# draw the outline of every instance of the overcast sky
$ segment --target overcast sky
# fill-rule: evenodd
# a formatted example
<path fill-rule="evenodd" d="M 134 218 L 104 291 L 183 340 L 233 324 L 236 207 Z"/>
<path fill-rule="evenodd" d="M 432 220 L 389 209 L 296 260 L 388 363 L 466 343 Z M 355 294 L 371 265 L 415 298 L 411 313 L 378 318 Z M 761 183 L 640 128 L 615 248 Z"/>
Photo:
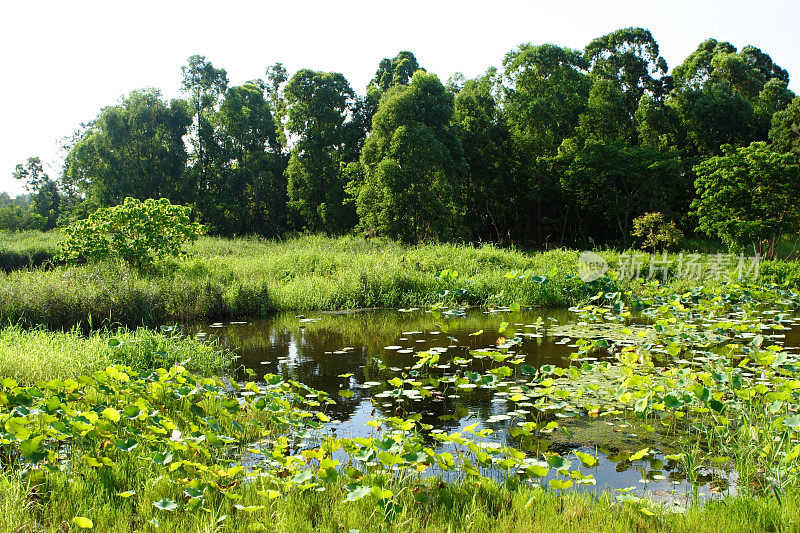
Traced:
<path fill-rule="evenodd" d="M 750 43 L 764 50 L 793 77 L 789 87 L 800 94 L 800 2 L 796 0 L 726 1 L 682 0 L 598 1 L 556 0 L 543 2 L 408 0 L 389 2 L 367 1 L 218 1 L 138 0 L 71 1 L 3 0 L 0 9 L 0 50 L 2 122 L 0 133 L 0 190 L 18 195 L 23 188 L 10 176 L 16 164 L 36 154 L 48 162 L 54 175 L 61 164 L 56 142 L 81 123 L 93 119 L 104 106 L 118 103 L 120 96 L 140 87 L 157 87 L 168 97 L 179 96 L 180 67 L 192 53 L 205 55 L 215 66 L 225 68 L 233 85 L 262 76 L 267 65 L 282 61 L 291 74 L 301 67 L 342 72 L 357 92 L 363 93 L 381 58 L 394 56 L 400 50 L 412 50 L 421 65 L 445 81 L 455 71 L 472 77 L 501 62 L 505 53 L 523 42 L 550 42 L 580 49 L 593 38 L 622 27 L 639 26 L 650 29 L 670 67 L 677 65 L 707 37 L 730 41 L 740 48 Z"/>

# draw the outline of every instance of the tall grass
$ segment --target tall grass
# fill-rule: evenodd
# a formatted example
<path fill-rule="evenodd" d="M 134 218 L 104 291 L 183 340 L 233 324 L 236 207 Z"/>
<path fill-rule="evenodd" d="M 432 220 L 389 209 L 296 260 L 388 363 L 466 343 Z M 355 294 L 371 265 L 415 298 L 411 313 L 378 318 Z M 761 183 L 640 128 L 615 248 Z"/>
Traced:
<path fill-rule="evenodd" d="M 130 326 L 151 325 L 202 318 L 262 316 L 278 310 L 327 310 L 363 307 L 398 307 L 428 304 L 443 300 L 458 301 L 469 304 L 509 304 L 515 302 L 560 308 L 574 303 L 575 297 L 565 290 L 569 284 L 565 277 L 576 273 L 577 252 L 560 250 L 532 255 L 487 245 L 479 247 L 452 244 L 404 246 L 391 242 L 349 237 L 333 239 L 316 235 L 287 241 L 269 241 L 253 238 L 226 239 L 206 237 L 191 248 L 188 259 L 168 263 L 155 272 L 140 272 L 120 262 L 54 268 L 22 270 L 0 275 L 0 318 L 7 322 L 60 328 L 91 320 L 94 324 L 119 323 Z M 513 270 L 526 271 L 550 278 L 546 284 L 503 277 Z M 458 272 L 456 280 L 438 279 L 437 274 L 446 269 Z"/>
<path fill-rule="evenodd" d="M 0 322 L 27 325 L 43 325 L 56 328 L 91 322 L 94 326 L 119 323 L 130 327 L 206 319 L 258 317 L 282 310 L 330 310 L 366 307 L 404 307 L 425 305 L 440 301 L 476 305 L 505 305 L 516 303 L 545 307 L 569 307 L 583 297 L 577 275 L 578 251 L 556 250 L 529 253 L 487 245 L 437 244 L 406 246 L 391 241 L 353 237 L 306 236 L 281 242 L 256 238 L 203 238 L 189 248 L 189 257 L 162 264 L 157 270 L 141 272 L 121 262 L 48 268 L 28 268 L 0 274 Z M 764 280 L 795 288 L 800 287 L 800 264 L 796 262 L 766 262 L 761 265 Z M 14 250 L 36 245 L 36 235 L 19 233 Z M 505 277 L 510 271 L 548 277 L 544 285 L 520 276 Z M 601 252 L 612 267 L 620 265 L 620 251 Z M 437 276 L 445 269 L 459 273 L 455 279 Z M 51 246 L 55 237 L 40 235 L 43 247 Z M 699 285 L 703 280 L 677 280 L 673 283 Z M 642 266 L 642 276 L 648 276 L 649 260 Z M 702 261 L 708 263 L 714 256 L 706 256 Z"/>
<path fill-rule="evenodd" d="M 188 368 L 208 375 L 224 373 L 229 369 L 234 357 L 231 353 L 215 345 L 175 335 L 166 335 L 145 329 L 112 333 L 97 330 L 85 337 L 76 330 L 64 332 L 49 332 L 40 328 L 27 330 L 14 326 L 0 329 L 0 376 L 11 378 L 22 384 L 33 385 L 38 381 L 73 378 L 77 375 L 87 374 L 113 363 L 128 365 L 138 368 L 168 367 L 176 363 L 181 363 Z"/>
<path fill-rule="evenodd" d="M 507 486 L 490 482 L 458 484 L 431 482 L 427 491 L 429 503 L 418 503 L 411 491 L 405 491 L 394 514 L 386 515 L 370 497 L 354 502 L 341 502 L 346 490 L 340 482 L 330 484 L 325 492 L 295 491 L 270 500 L 261 482 L 251 483 L 241 489 L 242 499 L 238 501 L 220 499 L 209 503 L 206 509 L 192 513 L 160 511 L 149 503 L 159 496 L 157 480 L 148 479 L 146 469 L 120 464 L 118 473 L 109 474 L 114 477 L 128 476 L 125 486 L 136 486 L 135 496 L 126 498 L 63 472 L 50 472 L 44 485 L 31 485 L 10 472 L 0 475 L 0 528 L 4 531 L 63 531 L 76 529 L 72 523 L 73 516 L 84 516 L 92 519 L 95 531 L 114 532 L 149 531 L 260 531 L 283 532 L 337 531 L 384 532 L 625 532 L 750 533 L 764 531 L 797 531 L 800 526 L 800 497 L 795 493 L 787 493 L 780 502 L 768 497 L 735 497 L 673 512 L 653 507 L 654 516 L 643 514 L 638 506 L 617 502 L 610 493 L 569 493 L 562 495 L 533 486 Z"/>
<path fill-rule="evenodd" d="M 60 251 L 60 244 L 61 236 L 59 232 L 22 231 L 16 232 L 0 230 L 0 271 L 10 271 L 24 268 L 39 267 L 50 263 Z"/>

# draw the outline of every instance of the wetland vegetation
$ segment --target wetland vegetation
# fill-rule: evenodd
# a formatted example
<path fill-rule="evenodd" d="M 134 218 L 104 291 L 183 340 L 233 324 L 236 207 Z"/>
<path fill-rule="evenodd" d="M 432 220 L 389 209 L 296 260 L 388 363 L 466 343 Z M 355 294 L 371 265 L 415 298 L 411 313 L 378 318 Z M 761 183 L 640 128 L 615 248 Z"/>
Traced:
<path fill-rule="evenodd" d="M 442 82 L 407 51 L 381 61 L 364 97 L 356 94 L 342 74 L 302 69 L 290 77 L 280 62 L 269 67 L 264 78 L 229 87 L 227 72 L 194 55 L 181 71 L 184 98 L 166 102 L 155 88 L 132 92 L 67 139 L 62 175 L 51 180 L 40 158 L 31 157 L 14 172 L 30 193 L 15 199 L 0 195 L 0 229 L 0 259 L 0 529 L 11 531 L 647 531 L 800 531 L 800 267 L 797 263 L 800 99 L 789 88 L 789 74 L 760 49 L 709 39 L 670 73 L 649 30 L 627 27 L 594 39 L 581 52 L 554 45 L 522 44 L 480 77 Z"/>
<path fill-rule="evenodd" d="M 266 275 L 301 271 L 307 279 L 354 279 L 376 264 L 385 268 L 374 280 L 402 276 L 405 262 L 415 262 L 406 279 L 421 280 L 400 309 L 330 312 L 341 305 L 298 306 L 303 312 L 228 314 L 158 315 L 171 326 L 130 331 L 113 323 L 75 321 L 39 315 L 35 321 L 67 330 L 26 329 L 21 314 L 0 335 L 3 380 L 0 402 L 4 528 L 93 528 L 104 531 L 159 530 L 497 530 L 584 530 L 711 531 L 723 524 L 733 531 L 791 530 L 800 524 L 795 512 L 800 445 L 798 295 L 790 286 L 719 280 L 702 287 L 618 278 L 612 273 L 588 283 L 577 277 L 577 251 L 528 254 L 489 247 L 430 245 L 412 247 L 347 238 L 309 237 L 285 243 L 204 238 L 192 246 L 193 254 L 144 271 L 117 261 L 16 270 L 2 275 L 6 289 L 27 280 L 121 272 L 149 282 L 207 263 L 207 275 L 227 279 L 222 267 Z M 619 253 L 606 252 L 608 263 L 617 264 Z"/>
<path fill-rule="evenodd" d="M 188 257 L 165 261 L 156 268 L 141 270 L 117 259 L 95 263 L 67 265 L 58 259 L 60 237 L 49 232 L 0 233 L 0 260 L 8 271 L 0 273 L 0 316 L 5 323 L 56 328 L 92 323 L 96 328 L 103 325 L 154 326 L 203 319 L 238 319 L 268 316 L 275 311 L 334 310 L 380 307 L 405 308 L 442 302 L 452 305 L 509 305 L 520 302 L 539 307 L 568 307 L 593 294 L 578 277 L 578 251 L 560 249 L 542 252 L 526 252 L 489 245 L 433 244 L 411 246 L 380 239 L 310 236 L 282 241 L 247 238 L 204 237 L 186 248 Z M 761 261 L 759 274 L 761 280 L 796 289 L 800 286 L 800 267 L 796 261 Z M 619 267 L 625 255 L 611 250 L 601 253 L 612 269 Z M 642 280 L 621 278 L 612 282 L 619 288 L 640 286 Z M 650 257 L 644 255 L 642 277 L 647 277 Z M 712 263 L 713 254 L 698 256 L 700 264 Z M 675 282 L 686 288 L 694 281 L 678 278 Z M 673 274 L 678 255 L 668 255 Z M 734 272 L 735 262 L 724 273 Z M 536 283 L 546 277 L 548 283 Z"/>

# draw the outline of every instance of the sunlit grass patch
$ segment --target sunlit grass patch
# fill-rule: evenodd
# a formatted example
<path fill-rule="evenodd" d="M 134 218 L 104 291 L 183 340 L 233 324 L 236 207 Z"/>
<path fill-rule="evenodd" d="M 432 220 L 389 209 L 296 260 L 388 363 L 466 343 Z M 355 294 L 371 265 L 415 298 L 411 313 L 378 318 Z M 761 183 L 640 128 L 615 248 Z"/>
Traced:
<path fill-rule="evenodd" d="M 234 357 L 232 353 L 212 344 L 208 344 L 176 335 L 166 335 L 146 329 L 139 329 L 132 332 L 122 330 L 114 333 L 99 331 L 84 335 L 76 330 L 61 332 L 50 332 L 40 328 L 28 330 L 15 326 L 0 329 L 0 376 L 14 379 L 23 384 L 32 385 L 42 380 L 65 379 L 99 370 L 112 363 L 131 365 L 137 368 L 152 368 L 180 363 L 191 369 L 207 374 L 226 373 L 230 368 Z"/>
<path fill-rule="evenodd" d="M 117 323 L 130 326 L 153 325 L 204 318 L 263 316 L 278 310 L 326 310 L 365 307 L 398 307 L 433 304 L 440 301 L 478 305 L 498 305 L 522 302 L 532 305 L 566 307 L 580 298 L 567 290 L 572 284 L 567 280 L 576 273 L 577 252 L 559 250 L 533 254 L 487 246 L 436 244 L 406 247 L 389 241 L 368 241 L 361 238 L 308 236 L 285 241 L 270 241 L 253 238 L 204 238 L 189 248 L 190 258 L 165 264 L 158 269 L 144 272 L 119 262 L 57 267 L 51 270 L 20 270 L 0 275 L 0 317 L 8 322 L 56 327 L 92 322 L 94 326 Z M 504 277 L 510 271 L 547 277 L 547 284 L 524 282 Z M 454 277 L 438 276 L 444 270 L 457 273 Z"/>

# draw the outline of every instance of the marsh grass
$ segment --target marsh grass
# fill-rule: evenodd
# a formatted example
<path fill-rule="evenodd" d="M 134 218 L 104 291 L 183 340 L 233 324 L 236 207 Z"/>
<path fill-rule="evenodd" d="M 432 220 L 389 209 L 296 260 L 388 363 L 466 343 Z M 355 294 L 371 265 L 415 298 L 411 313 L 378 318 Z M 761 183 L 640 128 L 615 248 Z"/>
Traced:
<path fill-rule="evenodd" d="M 276 311 L 333 310 L 376 307 L 412 307 L 437 303 L 493 306 L 516 303 L 540 307 L 569 307 L 590 296 L 577 277 L 578 250 L 554 250 L 530 253 L 488 245 L 438 244 L 406 246 L 388 240 L 344 237 L 305 236 L 282 241 L 245 237 L 231 239 L 206 237 L 186 249 L 190 254 L 184 259 L 165 262 L 153 270 L 137 270 L 122 262 L 20 269 L 0 274 L 0 320 L 6 324 L 43 325 L 52 328 L 122 324 L 130 327 L 151 326 L 202 319 L 249 318 L 266 316 Z M 788 287 L 800 287 L 800 262 L 763 262 L 760 269 L 764 280 Z M 52 234 L 14 233 L 9 250 L 51 250 L 58 241 Z M 600 252 L 612 268 L 619 267 L 624 260 L 618 251 Z M 676 290 L 696 285 L 704 280 L 673 278 Z M 620 287 L 643 291 L 640 283 L 619 279 Z M 648 259 L 642 267 L 643 279 L 649 274 Z M 546 283 L 537 283 L 532 276 L 547 277 Z M 701 262 L 706 265 L 715 258 L 703 255 Z M 441 276 L 442 271 L 456 272 L 455 276 Z"/>
<path fill-rule="evenodd" d="M 25 268 L 40 267 L 53 261 L 60 250 L 61 233 L 57 232 L 24 231 L 14 232 L 0 230 L 0 271 L 11 271 Z"/>
<path fill-rule="evenodd" d="M 794 493 L 786 494 L 781 505 L 773 498 L 731 498 L 673 512 L 654 507 L 654 516 L 645 515 L 636 506 L 615 501 L 611 493 L 569 493 L 562 495 L 538 487 L 514 486 L 492 482 L 454 484 L 429 482 L 425 490 L 430 502 L 420 504 L 409 490 L 400 497 L 394 513 L 387 515 L 366 498 L 355 502 L 341 502 L 347 488 L 338 482 L 328 486 L 326 492 L 296 491 L 271 500 L 263 496 L 264 488 L 257 481 L 241 488 L 242 499 L 234 501 L 221 498 L 208 502 L 206 510 L 193 513 L 160 511 L 149 503 L 160 496 L 162 487 L 148 479 L 149 471 L 122 464 L 118 476 L 132 476 L 127 485 L 136 488 L 134 497 L 123 498 L 97 484 L 87 483 L 82 476 L 68 477 L 62 473 L 51 474 L 43 485 L 31 486 L 14 474 L 0 475 L 0 529 L 6 531 L 74 530 L 74 516 L 85 516 L 92 519 L 95 531 L 121 532 L 138 531 L 248 531 L 303 532 L 307 531 L 414 532 L 468 531 L 475 532 L 610 532 L 625 531 L 648 532 L 719 532 L 796 531 L 800 524 L 800 497 Z M 244 508 L 259 507 L 255 510 L 236 510 L 236 503 Z"/>
<path fill-rule="evenodd" d="M 390 242 L 348 237 L 333 239 L 311 235 L 288 241 L 269 241 L 252 238 L 224 239 L 206 237 L 189 249 L 189 258 L 164 264 L 156 271 L 142 272 L 120 262 L 15 271 L 0 276 L 0 317 L 8 323 L 62 327 L 92 321 L 94 325 L 120 323 L 128 326 L 153 325 L 203 318 L 247 317 L 264 316 L 276 310 L 328 310 L 367 307 L 397 307 L 431 304 L 439 301 L 489 305 L 519 302 L 548 307 L 566 307 L 579 299 L 567 289 L 574 283 L 567 278 L 576 272 L 577 252 L 560 250 L 532 255 L 491 246 L 429 245 L 406 247 Z M 546 276 L 549 282 L 543 284 L 504 277 L 511 270 Z M 436 277 L 445 269 L 458 272 L 456 279 Z"/>
<path fill-rule="evenodd" d="M 112 333 L 107 331 L 96 331 L 86 336 L 75 330 L 64 332 L 49 332 L 40 328 L 28 330 L 15 326 L 0 330 L 0 376 L 14 379 L 23 384 L 32 385 L 41 380 L 65 379 L 99 370 L 110 364 L 123 364 L 138 368 L 153 368 L 182 363 L 189 369 L 209 375 L 227 373 L 235 356 L 216 345 L 178 336 L 168 335 L 145 329 Z"/>

